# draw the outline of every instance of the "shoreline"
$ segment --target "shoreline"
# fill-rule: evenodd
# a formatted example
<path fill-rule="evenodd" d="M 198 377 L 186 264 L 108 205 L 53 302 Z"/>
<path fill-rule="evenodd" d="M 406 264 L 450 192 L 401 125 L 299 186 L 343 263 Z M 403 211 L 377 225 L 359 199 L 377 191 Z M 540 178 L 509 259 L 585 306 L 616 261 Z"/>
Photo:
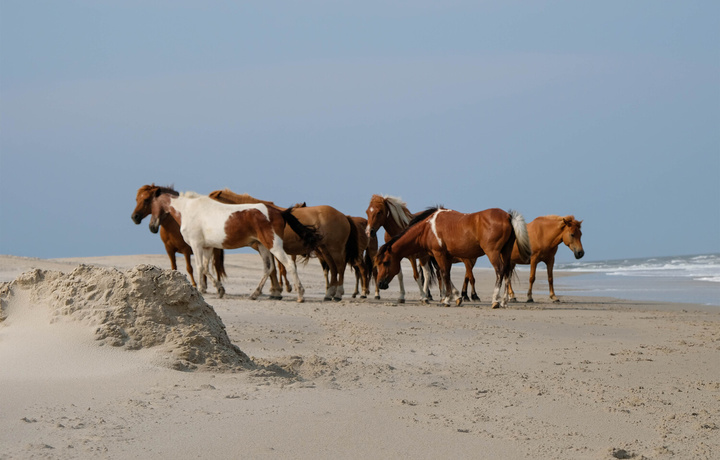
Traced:
<path fill-rule="evenodd" d="M 98 345 L 93 324 L 50 315 L 47 306 L 56 296 L 29 283 L 5 304 L 7 318 L 0 322 L 0 408 L 0 442 L 4 447 L 0 459 L 39 456 L 66 459 L 96 455 L 116 459 L 145 457 L 360 458 L 477 458 L 479 451 L 484 457 L 524 458 L 716 458 L 720 453 L 720 363 L 720 311 L 670 304 L 565 295 L 555 287 L 563 302 L 553 303 L 536 283 L 533 304 L 511 303 L 506 309 L 490 309 L 493 274 L 480 268 L 476 274 L 480 302 L 451 308 L 420 304 L 416 285 L 406 276 L 407 304 L 396 303 L 397 282 L 377 300 L 351 299 L 354 276 L 346 276 L 344 301 L 323 303 L 324 283 L 317 261 L 298 267 L 307 302 L 298 305 L 292 292 L 279 301 L 248 299 L 260 275 L 260 258 L 254 254 L 229 254 L 226 260 L 226 296 L 220 300 L 212 290 L 202 297 L 220 317 L 230 341 L 254 360 L 252 368 L 232 370 L 173 370 L 159 364 L 166 355 L 159 347 L 141 346 L 131 350 Z M 169 267 L 166 254 L 91 258 L 35 259 L 0 256 L 0 282 L 15 278 L 31 266 L 70 273 L 81 263 L 129 272 L 140 263 Z M 69 277 L 64 287 L 83 295 L 86 289 Z M 90 297 L 104 299 L 103 282 L 97 283 Z"/>

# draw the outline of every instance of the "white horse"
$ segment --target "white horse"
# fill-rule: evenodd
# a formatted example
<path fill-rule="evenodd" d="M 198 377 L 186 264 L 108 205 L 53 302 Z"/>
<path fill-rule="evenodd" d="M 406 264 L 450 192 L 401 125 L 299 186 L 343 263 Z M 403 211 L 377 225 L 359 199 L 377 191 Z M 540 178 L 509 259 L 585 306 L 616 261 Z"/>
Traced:
<path fill-rule="evenodd" d="M 161 219 L 169 213 L 178 221 L 183 238 L 192 248 L 196 258 L 196 268 L 201 280 L 201 292 L 206 292 L 207 286 L 202 275 L 210 276 L 221 298 L 225 291 L 220 280 L 213 277 L 208 267 L 213 248 L 226 249 L 235 249 L 258 243 L 257 249 L 263 260 L 264 276 L 250 298 L 255 299 L 261 294 L 262 287 L 267 279 L 275 271 L 274 256 L 287 267 L 293 279 L 299 302 L 303 302 L 304 290 L 298 276 L 296 266 L 291 257 L 283 250 L 283 235 L 286 223 L 300 236 L 310 251 L 315 250 L 320 238 L 314 230 L 299 223 L 292 213 L 292 208 L 283 211 L 261 204 L 251 204 L 235 205 L 220 203 L 206 196 L 191 192 L 179 193 L 168 187 L 158 187 L 151 200 L 152 217 L 150 223 L 150 231 L 157 233 Z M 279 298 L 281 294 L 281 286 L 275 281 L 271 289 L 271 297 Z"/>

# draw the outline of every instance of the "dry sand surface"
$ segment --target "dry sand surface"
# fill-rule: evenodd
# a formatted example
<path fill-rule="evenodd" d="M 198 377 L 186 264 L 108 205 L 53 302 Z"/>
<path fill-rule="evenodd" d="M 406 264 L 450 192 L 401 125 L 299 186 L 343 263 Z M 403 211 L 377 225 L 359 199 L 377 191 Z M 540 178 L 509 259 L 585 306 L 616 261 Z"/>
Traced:
<path fill-rule="evenodd" d="M 535 304 L 517 303 L 496 311 L 489 308 L 493 276 L 489 270 L 475 269 L 481 301 L 450 308 L 420 305 L 416 286 L 408 284 L 408 304 L 396 304 L 397 282 L 378 300 L 353 299 L 347 294 L 342 302 L 323 302 L 324 282 L 316 260 L 298 270 L 306 290 L 306 303 L 297 304 L 293 292 L 279 301 L 248 299 L 261 274 L 259 255 L 228 254 L 226 296 L 220 300 L 213 290 L 202 297 L 187 283 L 184 270 L 171 273 L 166 255 L 42 260 L 0 255 L 0 430 L 0 459 L 21 458 L 429 458 L 597 458 L 720 458 L 720 311 L 716 308 L 564 296 L 561 303 L 550 303 L 544 284 L 535 286 Z M 527 290 L 526 271 L 516 283 L 517 293 Z M 349 271 L 345 292 L 352 292 L 353 279 Z"/>

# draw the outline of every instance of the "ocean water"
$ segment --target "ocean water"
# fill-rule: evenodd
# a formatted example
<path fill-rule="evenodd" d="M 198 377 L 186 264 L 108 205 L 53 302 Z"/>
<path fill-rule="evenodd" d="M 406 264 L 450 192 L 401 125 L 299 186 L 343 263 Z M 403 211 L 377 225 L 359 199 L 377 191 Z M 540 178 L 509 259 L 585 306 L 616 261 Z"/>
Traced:
<path fill-rule="evenodd" d="M 586 262 L 580 261 L 555 265 L 556 270 L 577 272 L 577 276 L 555 278 L 555 290 L 557 295 L 565 294 L 612 297 L 633 300 L 691 303 L 716 306 L 720 306 L 720 253 L 699 255 L 616 260 Z M 542 291 L 534 290 L 535 297 L 539 297 Z M 544 264 L 540 264 L 538 270 L 545 270 Z"/>

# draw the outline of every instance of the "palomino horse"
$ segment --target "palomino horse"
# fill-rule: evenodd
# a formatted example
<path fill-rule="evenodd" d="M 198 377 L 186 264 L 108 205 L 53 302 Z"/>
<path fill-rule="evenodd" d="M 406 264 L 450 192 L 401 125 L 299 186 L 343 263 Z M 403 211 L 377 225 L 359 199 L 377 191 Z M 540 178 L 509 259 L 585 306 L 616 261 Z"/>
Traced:
<path fill-rule="evenodd" d="M 525 223 L 522 215 L 515 211 L 506 212 L 496 208 L 470 214 L 465 214 L 442 208 L 431 208 L 416 216 L 407 228 L 380 248 L 376 257 L 378 269 L 378 282 L 381 289 L 386 289 L 390 280 L 399 272 L 401 259 L 410 255 L 424 252 L 432 255 L 436 260 L 445 286 L 451 287 L 450 270 L 454 258 L 471 259 L 486 255 L 495 269 L 496 279 L 492 303 L 493 308 L 506 306 L 508 299 L 507 284 L 512 273 L 511 256 L 516 239 L 522 255 L 526 257 L 530 255 L 530 244 Z M 454 299 L 457 291 L 446 288 L 446 296 L 443 300 L 444 305 L 449 305 Z M 500 301 L 500 290 L 504 279 L 506 284 L 504 295 Z M 457 306 L 462 303 L 462 297 L 456 299 Z"/>
<path fill-rule="evenodd" d="M 385 228 L 385 242 L 402 232 L 413 218 L 420 213 L 413 214 L 409 211 L 405 202 L 398 198 L 386 195 L 381 196 L 376 194 L 371 197 L 369 205 L 366 211 L 368 218 L 368 224 L 365 231 L 368 236 L 374 236 L 380 227 Z M 472 272 L 476 259 L 455 260 L 462 261 L 466 268 L 466 275 L 463 285 L 462 295 L 464 300 L 469 300 L 467 293 L 468 281 L 472 286 L 472 300 L 480 300 L 476 293 L 475 286 L 475 279 Z M 408 257 L 411 264 L 413 276 L 422 292 L 423 288 L 423 282 L 418 271 L 416 263 L 417 255 Z M 400 290 L 400 297 L 399 302 L 404 303 L 405 293 L 402 271 L 397 274 Z M 427 258 L 423 257 L 421 261 L 424 272 L 428 273 L 430 269 L 426 262 Z M 381 298 L 376 283 L 375 299 Z M 431 298 L 429 291 L 425 291 L 426 295 Z"/>
<path fill-rule="evenodd" d="M 325 300 L 333 300 L 340 301 L 344 292 L 344 276 L 346 263 L 352 264 L 359 256 L 357 246 L 356 227 L 349 218 L 336 209 L 330 206 L 310 206 L 293 208 L 293 214 L 302 225 L 314 228 L 321 237 L 321 241 L 314 250 L 315 255 L 326 265 L 330 273 L 330 281 L 326 287 Z M 289 255 L 306 256 L 310 255 L 313 251 L 308 251 L 307 247 L 292 228 L 286 228 L 283 238 L 285 243 L 284 248 Z M 234 203 L 237 198 L 235 193 L 227 189 L 212 192 L 209 196 L 223 203 Z"/>
<path fill-rule="evenodd" d="M 304 290 L 297 274 L 295 265 L 283 248 L 283 235 L 287 224 L 299 234 L 310 252 L 316 248 L 320 237 L 314 230 L 299 223 L 292 213 L 292 209 L 281 211 L 264 204 L 228 205 L 192 192 L 180 194 L 171 188 L 159 188 L 153 195 L 150 205 L 151 213 L 150 229 L 153 233 L 157 232 L 162 218 L 167 214 L 171 214 L 179 224 L 183 238 L 193 249 L 196 259 L 196 267 L 200 275 L 207 275 L 212 279 L 221 298 L 225 293 L 220 280 L 213 277 L 207 269 L 212 248 L 234 249 L 259 243 L 257 249 L 264 261 L 264 276 L 251 298 L 255 299 L 260 295 L 262 287 L 269 276 L 275 269 L 272 255 L 285 264 L 293 278 L 299 302 L 303 301 Z M 277 283 L 272 288 L 272 294 L 279 295 L 281 290 Z M 206 284 L 201 278 L 201 291 L 206 292 Z"/>
<path fill-rule="evenodd" d="M 177 270 L 176 253 L 183 253 L 186 263 L 186 268 L 193 286 L 197 286 L 196 282 L 193 275 L 193 270 L 191 261 L 192 249 L 183 239 L 180 230 L 180 226 L 169 213 L 160 223 L 160 236 L 170 260 L 172 270 Z M 133 221 L 138 225 L 145 217 L 151 213 L 150 204 L 152 195 L 158 187 L 154 185 L 145 185 L 138 190 L 136 198 L 137 205 L 131 216 Z M 218 278 L 221 279 L 226 276 L 224 268 L 224 251 L 221 249 L 214 249 L 213 254 L 214 265 Z"/>
<path fill-rule="evenodd" d="M 533 302 L 532 293 L 532 287 L 536 277 L 536 269 L 539 262 L 546 263 L 550 298 L 556 302 L 560 302 L 555 294 L 553 284 L 553 271 L 555 256 L 561 241 L 572 250 L 576 259 L 584 257 L 584 252 L 581 240 L 582 235 L 581 228 L 582 221 L 577 221 L 572 215 L 563 217 L 554 215 L 537 217 L 527 225 L 532 251 L 529 261 L 522 258 L 517 248 L 513 250 L 512 261 L 513 267 L 517 264 L 530 264 L 530 271 L 529 286 L 527 296 L 527 302 Z M 516 301 L 514 293 L 510 284 L 509 294 L 512 301 Z"/>

